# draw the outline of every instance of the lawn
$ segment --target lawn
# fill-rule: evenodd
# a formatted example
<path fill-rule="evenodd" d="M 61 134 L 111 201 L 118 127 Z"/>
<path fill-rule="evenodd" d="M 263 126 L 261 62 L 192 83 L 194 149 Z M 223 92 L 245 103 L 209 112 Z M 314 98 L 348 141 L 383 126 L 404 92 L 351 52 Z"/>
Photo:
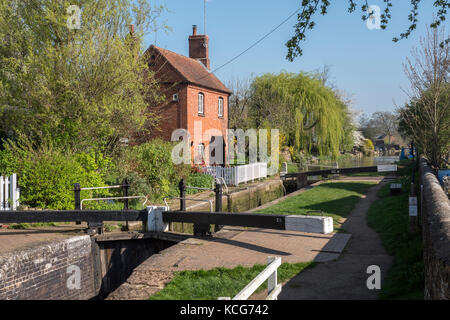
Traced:
<path fill-rule="evenodd" d="M 299 195 L 287 199 L 268 208 L 256 211 L 256 213 L 273 214 L 298 215 L 319 215 L 332 216 L 334 223 L 334 228 L 339 229 L 341 219 L 347 217 L 355 205 L 368 190 L 368 189 L 376 184 L 376 182 L 349 182 L 335 182 L 323 183 Z"/>
<path fill-rule="evenodd" d="M 423 299 L 424 282 L 423 269 L 423 253 L 421 233 L 412 234 L 408 232 L 408 202 L 409 188 L 411 180 L 408 175 L 399 179 L 397 182 L 402 183 L 404 187 L 400 195 L 394 196 L 390 196 L 390 184 L 385 185 L 377 194 L 378 198 L 370 207 L 368 213 L 368 222 L 369 226 L 379 233 L 384 247 L 388 253 L 393 256 L 393 264 L 386 277 L 381 289 L 380 295 L 380 299 Z M 403 170 L 406 174 L 410 170 Z"/>
<path fill-rule="evenodd" d="M 149 300 L 217 300 L 218 297 L 233 297 L 238 293 L 262 271 L 267 267 L 264 265 L 255 265 L 248 268 L 239 266 L 232 269 L 222 268 L 216 268 L 211 270 L 185 271 L 177 272 L 172 280 L 160 291 L 150 297 Z M 282 263 L 278 269 L 277 278 L 280 283 L 287 281 L 303 270 L 313 266 L 313 262 L 291 264 L 287 263 Z M 257 293 L 267 288 L 267 281 L 258 288 Z"/>

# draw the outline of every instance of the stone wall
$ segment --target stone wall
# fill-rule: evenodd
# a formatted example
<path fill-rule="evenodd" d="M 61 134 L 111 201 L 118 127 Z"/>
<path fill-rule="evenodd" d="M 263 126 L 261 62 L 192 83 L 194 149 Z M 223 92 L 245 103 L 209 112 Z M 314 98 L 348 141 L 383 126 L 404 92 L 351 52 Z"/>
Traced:
<path fill-rule="evenodd" d="M 445 194 L 435 175 L 423 158 L 420 163 L 420 170 L 421 182 L 423 186 L 422 220 L 424 247 L 424 253 L 425 299 L 450 299 L 450 206 L 448 197 Z"/>
<path fill-rule="evenodd" d="M 26 300 L 30 299 L 37 300 L 45 299 L 54 300 L 81 300 L 88 299 L 96 295 L 96 286 L 91 248 L 91 236 L 79 236 L 42 245 L 33 248 L 18 250 L 14 252 L 0 255 L 0 300 L 8 300 L 13 299 Z"/>

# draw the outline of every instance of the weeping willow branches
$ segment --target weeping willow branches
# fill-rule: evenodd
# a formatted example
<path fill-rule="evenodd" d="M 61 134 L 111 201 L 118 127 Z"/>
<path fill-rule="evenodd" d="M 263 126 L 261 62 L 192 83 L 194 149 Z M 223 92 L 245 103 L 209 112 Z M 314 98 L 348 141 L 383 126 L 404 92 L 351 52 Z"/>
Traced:
<path fill-rule="evenodd" d="M 250 118 L 254 121 L 253 125 L 257 127 L 275 127 L 280 129 L 285 136 L 289 145 L 294 146 L 297 150 L 314 151 L 322 155 L 330 155 L 337 156 L 349 132 L 344 128 L 350 125 L 350 122 L 347 105 L 338 98 L 333 90 L 327 87 L 317 78 L 304 73 L 296 74 L 283 72 L 279 74 L 268 74 L 255 78 L 251 86 L 252 102 L 249 111 Z"/>

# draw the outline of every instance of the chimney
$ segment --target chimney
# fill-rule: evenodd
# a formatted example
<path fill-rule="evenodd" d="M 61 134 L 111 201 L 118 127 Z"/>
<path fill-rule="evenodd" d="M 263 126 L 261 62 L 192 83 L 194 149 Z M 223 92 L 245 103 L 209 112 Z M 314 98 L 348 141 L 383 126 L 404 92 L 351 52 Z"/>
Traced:
<path fill-rule="evenodd" d="M 209 47 L 209 37 L 206 35 L 197 35 L 197 26 L 193 24 L 193 34 L 189 38 L 189 57 L 198 60 L 204 64 L 206 68 L 210 69 L 209 50 L 208 45 Z"/>

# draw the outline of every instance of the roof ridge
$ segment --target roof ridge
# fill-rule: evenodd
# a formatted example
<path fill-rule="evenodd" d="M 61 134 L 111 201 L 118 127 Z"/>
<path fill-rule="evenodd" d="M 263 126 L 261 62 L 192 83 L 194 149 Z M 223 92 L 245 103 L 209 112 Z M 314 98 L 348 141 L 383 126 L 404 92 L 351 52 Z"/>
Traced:
<path fill-rule="evenodd" d="M 159 47 L 155 45 L 151 45 L 154 49 L 158 51 L 165 59 L 176 71 L 180 76 L 190 83 L 202 86 L 208 88 L 231 94 L 231 92 L 218 78 L 214 73 L 210 70 L 198 59 L 188 57 L 170 50 Z M 185 66 L 189 66 L 194 67 L 194 62 L 197 67 L 193 69 L 200 67 L 203 71 L 197 74 L 194 72 L 190 72 L 185 68 L 180 68 L 180 64 Z M 182 58 L 183 61 L 177 61 L 177 58 L 180 59 Z M 201 65 L 197 65 L 198 62 Z M 201 73 L 207 73 L 202 75 Z"/>

